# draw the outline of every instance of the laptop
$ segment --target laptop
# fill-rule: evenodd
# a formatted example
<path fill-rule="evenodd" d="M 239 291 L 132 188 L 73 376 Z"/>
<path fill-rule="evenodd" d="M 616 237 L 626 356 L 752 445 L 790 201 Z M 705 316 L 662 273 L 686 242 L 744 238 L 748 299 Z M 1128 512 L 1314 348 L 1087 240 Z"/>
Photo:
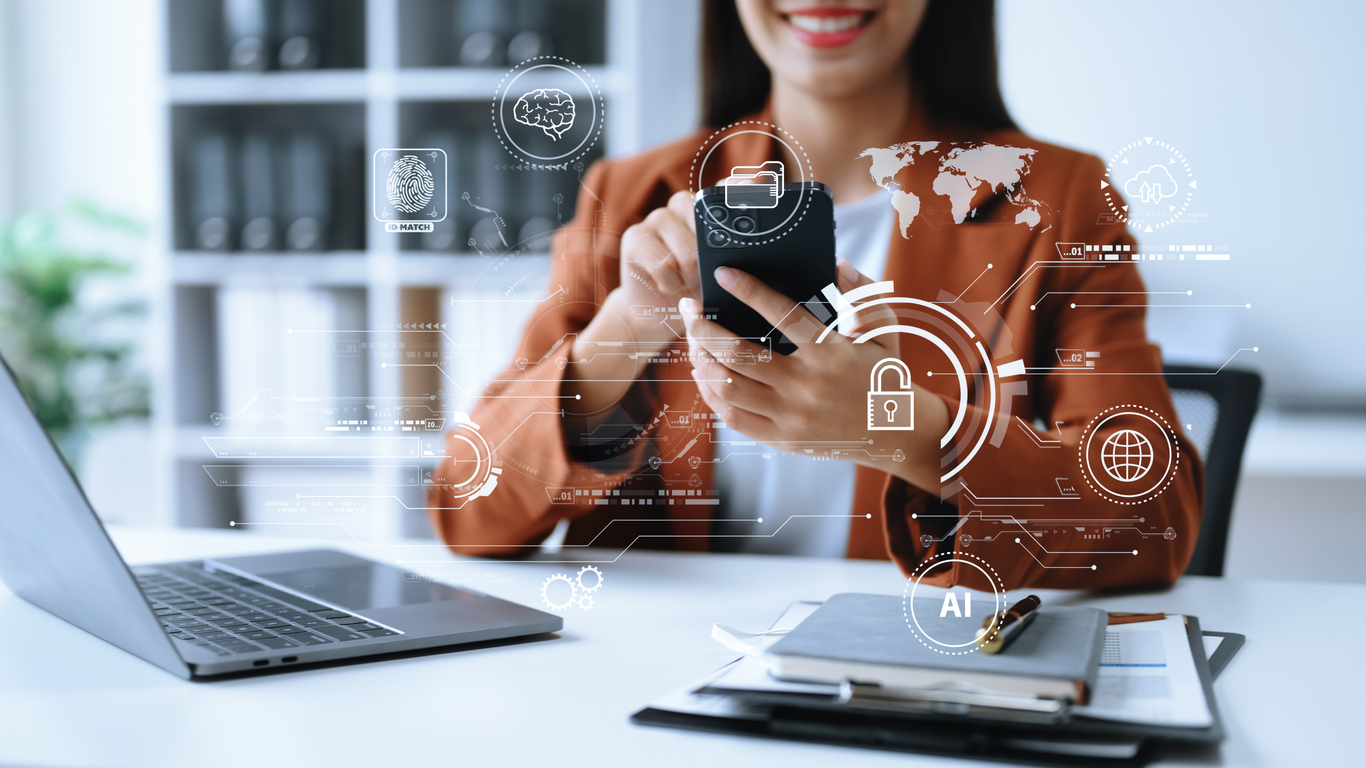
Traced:
<path fill-rule="evenodd" d="M 560 617 L 480 593 L 423 580 L 415 574 L 335 550 L 321 549 L 129 567 L 122 559 L 76 480 L 24 397 L 7 363 L 0 357 L 0 424 L 0 490 L 0 578 L 18 596 L 82 629 L 180 677 L 195 680 L 298 668 L 316 664 L 550 633 L 563 629 Z"/>

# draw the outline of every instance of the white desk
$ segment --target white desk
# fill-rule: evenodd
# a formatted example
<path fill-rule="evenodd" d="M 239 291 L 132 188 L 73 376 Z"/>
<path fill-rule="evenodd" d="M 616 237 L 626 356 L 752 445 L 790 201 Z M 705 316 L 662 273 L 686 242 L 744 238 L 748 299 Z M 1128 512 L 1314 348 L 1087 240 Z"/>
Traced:
<path fill-rule="evenodd" d="M 969 765 L 964 761 L 702 734 L 630 725 L 627 717 L 641 705 L 707 674 L 733 656 L 707 637 L 714 621 L 744 629 L 765 627 L 794 599 L 822 599 L 843 591 L 900 593 L 903 578 L 890 563 L 782 558 L 629 553 L 608 566 L 595 608 L 569 611 L 561 638 L 549 641 L 214 683 L 186 683 L 23 602 L 0 586 L 0 764 L 134 766 L 350 765 L 356 766 L 484 765 L 705 766 L 721 760 L 728 765 Z M 1228 581 L 1194 577 L 1167 593 L 1093 597 L 1055 592 L 1048 600 L 1090 603 L 1112 610 L 1185 612 L 1200 616 L 1204 628 L 1245 633 L 1249 641 L 1214 686 L 1229 734 L 1221 756 L 1226 765 L 1361 765 L 1361 697 L 1366 677 L 1358 646 L 1366 635 L 1366 585 Z M 527 605 L 539 605 L 540 582 L 568 565 L 455 561 L 438 548 L 341 546 L 378 559 L 450 560 L 407 567 L 454 581 L 480 573 L 506 580 L 468 585 Z M 113 532 L 128 561 L 135 563 L 306 547 L 308 543 L 236 533 L 124 529 Z M 1193 754 L 1180 759 L 1208 765 L 1211 754 Z"/>

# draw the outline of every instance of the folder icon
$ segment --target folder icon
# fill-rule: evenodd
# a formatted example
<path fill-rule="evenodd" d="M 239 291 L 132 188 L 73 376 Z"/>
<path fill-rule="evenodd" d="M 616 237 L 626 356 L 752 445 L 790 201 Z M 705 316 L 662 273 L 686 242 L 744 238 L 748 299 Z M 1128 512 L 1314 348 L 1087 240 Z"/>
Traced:
<path fill-rule="evenodd" d="M 758 166 L 735 166 L 725 184 L 725 207 L 736 209 L 767 209 L 776 208 L 784 192 L 785 172 L 783 163 L 779 161 L 770 161 Z"/>

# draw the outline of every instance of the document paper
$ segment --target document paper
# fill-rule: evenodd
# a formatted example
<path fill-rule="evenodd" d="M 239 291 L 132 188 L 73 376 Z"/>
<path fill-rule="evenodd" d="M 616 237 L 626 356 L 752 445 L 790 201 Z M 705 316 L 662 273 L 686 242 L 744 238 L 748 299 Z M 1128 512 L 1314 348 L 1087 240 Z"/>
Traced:
<path fill-rule="evenodd" d="M 1213 722 L 1191 651 L 1183 616 L 1168 616 L 1165 620 L 1114 625 L 1108 627 L 1097 684 L 1089 705 L 1072 708 L 1073 714 L 1106 720 L 1181 727 L 1208 727 Z"/>

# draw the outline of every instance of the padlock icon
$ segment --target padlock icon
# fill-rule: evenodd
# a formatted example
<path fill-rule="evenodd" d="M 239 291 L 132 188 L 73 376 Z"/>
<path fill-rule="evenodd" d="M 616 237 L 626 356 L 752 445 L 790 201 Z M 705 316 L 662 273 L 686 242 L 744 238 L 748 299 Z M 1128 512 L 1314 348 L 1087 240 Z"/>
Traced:
<path fill-rule="evenodd" d="M 874 366 L 870 378 L 870 389 L 868 393 L 868 405 L 867 428 L 871 430 L 914 430 L 913 411 L 913 394 L 910 370 L 903 361 L 898 358 L 889 357 L 881 360 Z M 899 379 L 899 390 L 884 390 L 882 386 L 882 375 L 889 370 L 896 371 Z"/>

